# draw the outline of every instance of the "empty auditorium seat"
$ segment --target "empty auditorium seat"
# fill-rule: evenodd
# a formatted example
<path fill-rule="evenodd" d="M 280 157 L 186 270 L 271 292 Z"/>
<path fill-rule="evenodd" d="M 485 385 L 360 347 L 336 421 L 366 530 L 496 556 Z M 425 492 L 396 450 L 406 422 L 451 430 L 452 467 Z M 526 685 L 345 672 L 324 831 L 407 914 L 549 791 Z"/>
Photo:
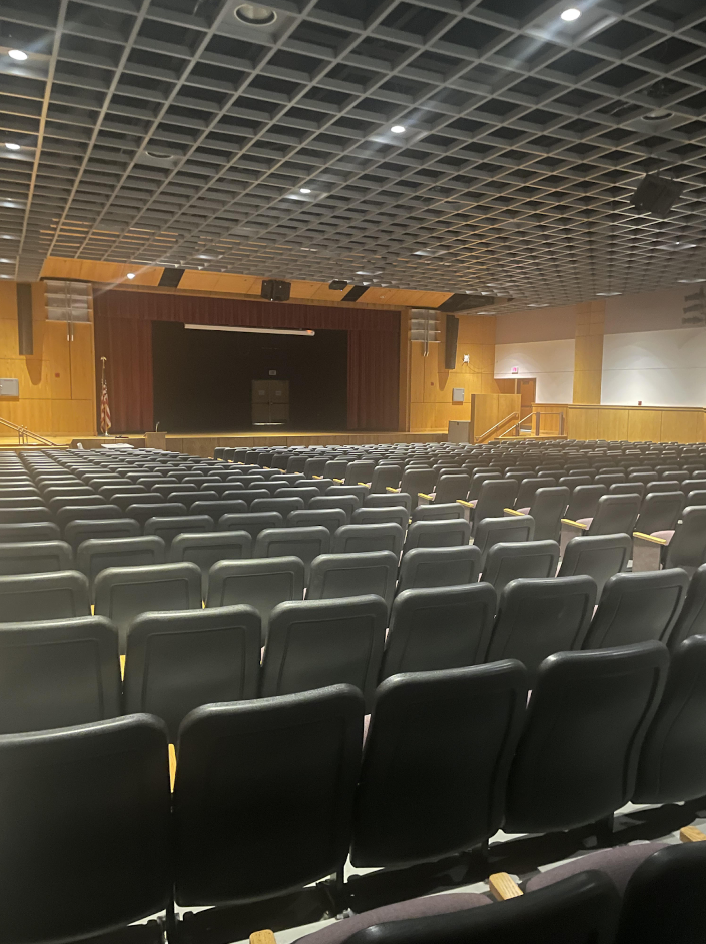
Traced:
<path fill-rule="evenodd" d="M 271 529 L 261 531 L 255 542 L 253 553 L 253 558 L 288 557 L 294 556 L 300 558 L 303 562 L 307 573 L 312 560 L 321 554 L 328 553 L 331 542 L 330 532 L 325 527 L 313 526 L 315 527 Z"/>
<path fill-rule="evenodd" d="M 583 536 L 572 538 L 566 545 L 558 576 L 562 577 L 584 574 L 592 577 L 597 583 L 597 599 L 600 599 L 606 581 L 615 574 L 620 573 L 626 570 L 630 559 L 632 544 L 630 536 L 626 534 Z"/>
<path fill-rule="evenodd" d="M 403 471 L 402 465 L 384 465 L 378 464 L 373 472 L 371 482 L 371 494 L 384 494 L 388 488 L 398 489 L 401 483 Z"/>
<path fill-rule="evenodd" d="M 187 510 L 183 504 L 171 502 L 153 504 L 149 503 L 133 504 L 129 505 L 125 512 L 126 518 L 134 520 L 143 528 L 148 520 L 159 517 L 166 518 L 170 518 L 182 516 L 186 516 Z M 195 503 L 190 510 L 195 514 L 192 509 L 199 503 Z"/>
<path fill-rule="evenodd" d="M 76 550 L 82 542 L 90 539 L 105 540 L 116 538 L 127 538 L 140 536 L 141 532 L 140 526 L 136 520 L 125 518 L 90 520 L 75 520 L 68 523 L 64 530 L 64 539 Z"/>
<path fill-rule="evenodd" d="M 488 583 L 476 583 L 463 586 L 404 590 L 397 595 L 393 607 L 382 672 L 382 679 L 399 673 L 448 669 L 474 665 L 484 661 L 495 616 L 497 600 L 494 589 Z"/>
<path fill-rule="evenodd" d="M 409 513 L 407 509 L 404 505 L 392 505 L 388 507 L 371 507 L 366 505 L 353 512 L 350 519 L 350 523 L 356 525 L 381 524 L 396 524 L 406 530 L 409 524 Z"/>
<path fill-rule="evenodd" d="M 688 575 L 680 567 L 661 571 L 637 573 L 619 573 L 609 578 L 604 587 L 601 599 L 584 642 L 584 648 L 606 648 L 653 640 L 667 644 L 684 601 L 689 583 Z"/>
<path fill-rule="evenodd" d="M 556 575 L 559 558 L 559 544 L 554 541 L 529 541 L 517 543 L 497 543 L 492 546 L 486 556 L 482 580 L 493 585 L 498 596 L 510 581 L 519 578 L 548 578 Z"/>
<path fill-rule="evenodd" d="M 189 561 L 200 567 L 202 578 L 202 597 L 206 600 L 209 570 L 213 564 L 223 560 L 237 560 L 251 558 L 253 540 L 247 531 L 209 531 L 204 533 L 181 533 L 172 540 L 169 552 L 169 560 L 173 562 L 182 561 Z"/>
<path fill-rule="evenodd" d="M 350 862 L 357 867 L 397 866 L 436 859 L 471 848 L 491 836 L 502 825 L 506 777 L 522 728 L 527 696 L 527 678 L 523 667 L 515 661 L 504 661 L 493 665 L 399 675 L 382 683 L 377 692 L 365 752 L 354 822 Z"/>
<path fill-rule="evenodd" d="M 365 553 L 377 551 L 392 551 L 399 559 L 404 543 L 404 532 L 401 526 L 394 524 L 364 525 L 356 525 L 350 524 L 342 527 L 334 534 L 331 544 L 331 553 L 337 554 L 350 553 Z"/>
<path fill-rule="evenodd" d="M 343 510 L 349 521 L 353 512 L 357 509 L 361 507 L 362 503 L 360 497 L 353 495 L 329 495 L 327 494 L 311 499 L 308 506 L 309 510 L 334 509 L 338 509 Z"/>
<path fill-rule="evenodd" d="M 296 528 L 317 527 L 325 527 L 332 536 L 338 528 L 347 523 L 346 513 L 341 509 L 313 509 L 305 508 L 289 512 L 286 519 L 287 526 Z"/>
<path fill-rule="evenodd" d="M 416 588 L 453 586 L 477 582 L 480 568 L 481 552 L 474 544 L 456 547 L 416 548 L 404 552 L 400 566 L 398 591 Z"/>
<path fill-rule="evenodd" d="M 40 620 L 60 619 L 90 615 L 88 583 L 84 575 L 76 571 L 67 570 L 48 573 L 34 573 L 0 577 L 0 614 L 3 622 L 21 622 Z"/>
<path fill-rule="evenodd" d="M 668 567 L 683 567 L 690 576 L 706 560 L 706 506 L 693 506 L 684 508 L 682 518 L 676 529 L 663 554 L 663 566 Z"/>
<path fill-rule="evenodd" d="M 518 483 L 513 479 L 496 480 L 492 479 L 482 483 L 477 501 L 472 513 L 473 528 L 474 534 L 482 520 L 489 518 L 502 518 L 506 508 L 513 508 L 518 491 Z"/>
<path fill-rule="evenodd" d="M 164 541 L 155 535 L 142 537 L 97 539 L 91 539 L 84 541 L 79 545 L 76 556 L 77 568 L 88 578 L 91 589 L 96 577 L 101 571 L 110 567 L 132 567 L 165 563 L 165 548 Z"/>
<path fill-rule="evenodd" d="M 284 521 L 281 515 L 275 512 L 263 512 L 257 513 L 247 512 L 249 513 L 223 515 L 218 522 L 218 530 L 231 531 L 244 531 L 248 533 L 254 543 L 261 531 L 268 529 L 276 529 L 284 527 Z"/>
<path fill-rule="evenodd" d="M 261 693 L 262 697 L 294 693 L 341 683 L 353 685 L 362 692 L 369 710 L 372 703 L 382 660 L 388 614 L 387 605 L 382 598 L 373 594 L 331 600 L 311 600 L 279 604 L 271 613 L 262 668 Z"/>
<path fill-rule="evenodd" d="M 429 504 L 419 504 L 412 514 L 412 522 L 423 521 L 428 521 L 449 520 L 465 518 L 465 511 L 464 506 L 457 502 L 443 504 L 435 502 Z"/>
<path fill-rule="evenodd" d="M 134 715 L 81 726 L 0 737 L 0 834 L 3 838 L 3 864 L 0 870 L 0 939 L 9 942 L 45 942 L 72 941 L 119 930 L 133 922 L 164 912 L 170 900 L 170 803 L 168 745 L 164 725 L 155 718 Z"/>
<path fill-rule="evenodd" d="M 205 704 L 255 698 L 257 694 L 260 660 L 261 630 L 260 615 L 251 607 L 242 605 L 161 613 L 150 613 L 136 618 L 129 628 L 127 639 L 124 684 L 124 713 L 144 712 L 158 716 L 167 726 L 170 741 L 176 742 L 181 721 L 192 710 Z"/>
<path fill-rule="evenodd" d="M 3 622 L 0 626 L 0 734 L 34 731 L 92 722 L 121 715 L 121 690 L 117 632 L 110 622 L 102 617 L 79 616 L 73 618 L 31 622 Z"/>
<path fill-rule="evenodd" d="M 202 533 L 214 531 L 214 521 L 206 515 L 192 515 L 169 517 L 158 517 L 149 519 L 144 523 L 144 535 L 155 535 L 161 538 L 168 549 L 175 538 L 179 535 L 192 532 Z"/>
<path fill-rule="evenodd" d="M 389 492 L 385 494 L 369 494 L 364 501 L 364 507 L 369 508 L 395 507 L 404 506 L 411 516 L 412 503 L 410 494 L 399 492 Z"/>
<path fill-rule="evenodd" d="M 262 623 L 262 641 L 264 645 L 271 611 L 281 602 L 302 599 L 305 582 L 305 571 L 303 562 L 297 557 L 280 557 L 267 560 L 262 559 L 235 561 L 224 560 L 213 565 L 209 571 L 208 582 L 207 607 L 218 607 L 242 604 L 254 607 L 260 615 Z"/>
<path fill-rule="evenodd" d="M 571 521 L 582 521 L 586 519 L 591 519 L 595 516 L 600 498 L 608 494 L 606 487 L 602 485 L 586 485 L 575 488 L 571 493 L 564 517 Z"/>
<path fill-rule="evenodd" d="M 491 547 L 497 543 L 507 543 L 531 541 L 534 537 L 534 519 L 529 516 L 513 516 L 497 518 L 487 518 L 477 524 L 474 537 L 474 543 L 481 553 L 481 570 L 485 565 L 485 559 Z"/>
<path fill-rule="evenodd" d="M 491 636 L 486 658 L 490 661 L 509 658 L 521 661 L 527 667 L 531 688 L 539 666 L 545 658 L 556 652 L 580 649 L 583 644 L 595 606 L 596 586 L 592 578 L 584 576 L 548 579 L 516 579 L 506 586 L 499 598 L 497 616 Z"/>
<path fill-rule="evenodd" d="M 511 768 L 506 803 L 505 831 L 537 833 L 564 830 L 595 823 L 610 816 L 633 797 L 637 767 L 643 740 L 661 698 L 668 667 L 668 652 L 660 642 L 650 642 L 613 649 L 557 653 L 540 665 L 533 688 L 526 725 Z"/>
<path fill-rule="evenodd" d="M 533 518 L 535 523 L 534 532 L 534 540 L 548 540 L 559 541 L 561 533 L 562 519 L 566 511 L 570 496 L 569 490 L 564 487 L 543 487 L 536 491 L 528 510 L 521 508 L 518 501 L 518 509 Z"/>
<path fill-rule="evenodd" d="M 613 495 L 603 495 L 599 500 L 595 513 L 590 522 L 586 518 L 581 521 L 589 526 L 586 533 L 590 536 L 595 535 L 632 533 L 640 511 L 641 499 L 636 495 Z"/>
<path fill-rule="evenodd" d="M 128 627 L 135 618 L 143 613 L 148 612 L 201 608 L 201 575 L 198 566 L 187 562 L 143 566 L 108 568 L 100 572 L 94 580 L 95 614 L 108 617 L 118 628 L 120 636 L 120 653 L 124 653 Z"/>
<path fill-rule="evenodd" d="M 37 542 L 27 542 L 0 544 L 0 575 L 5 576 L 9 575 L 24 574 L 69 570 L 73 568 L 73 556 L 71 548 L 65 541 L 39 541 Z"/>
<path fill-rule="evenodd" d="M 51 521 L 53 516 L 46 506 L 35 507 L 0 508 L 0 525 L 20 523 L 38 523 Z"/>
<path fill-rule="evenodd" d="M 406 535 L 405 548 L 410 550 L 417 547 L 448 547 L 463 546 L 469 543 L 471 535 L 471 526 L 469 522 L 461 517 L 447 520 L 429 521 L 416 521 L 411 524 Z"/>
<path fill-rule="evenodd" d="M 328 554 L 320 555 L 312 561 L 307 590 L 307 599 L 329 599 L 367 594 L 374 594 L 383 598 L 389 609 L 395 594 L 398 565 L 398 557 L 390 551 L 379 551 L 366 553 Z"/>

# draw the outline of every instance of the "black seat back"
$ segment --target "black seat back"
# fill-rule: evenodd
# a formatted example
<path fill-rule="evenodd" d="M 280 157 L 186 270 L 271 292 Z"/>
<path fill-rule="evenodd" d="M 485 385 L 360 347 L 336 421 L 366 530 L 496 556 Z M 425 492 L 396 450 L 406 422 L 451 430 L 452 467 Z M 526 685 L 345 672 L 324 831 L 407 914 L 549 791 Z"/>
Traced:
<path fill-rule="evenodd" d="M 331 599 L 366 594 L 374 594 L 383 598 L 389 608 L 392 604 L 396 588 L 398 561 L 396 555 L 388 551 L 380 551 L 362 554 L 326 554 L 318 556 L 312 563 L 307 590 L 307 599 Z"/>
<path fill-rule="evenodd" d="M 532 541 L 534 537 L 534 519 L 530 516 L 513 516 L 508 517 L 488 518 L 477 524 L 474 534 L 474 544 L 481 552 L 481 570 L 485 565 L 485 559 L 490 549 L 494 544 Z"/>
<path fill-rule="evenodd" d="M 684 601 L 689 583 L 688 575 L 680 567 L 667 570 L 617 574 L 609 578 L 605 585 L 599 606 L 594 616 L 584 643 L 584 648 L 605 648 L 647 641 L 654 639 L 667 644 Z"/>
<path fill-rule="evenodd" d="M 583 574 L 591 576 L 597 583 L 597 600 L 601 597 L 606 581 L 615 574 L 625 571 L 632 554 L 632 540 L 628 534 L 581 536 L 571 539 L 566 546 L 558 576 L 571 576 Z"/>
<path fill-rule="evenodd" d="M 167 726 L 170 741 L 176 742 L 180 723 L 191 710 L 205 704 L 255 698 L 257 694 L 260 658 L 261 630 L 259 613 L 250 606 L 228 606 L 217 608 L 148 614 L 137 618 L 128 630 L 124 683 L 124 709 L 126 713 L 143 712 L 159 716 Z"/>
<path fill-rule="evenodd" d="M 551 540 L 558 541 L 561 533 L 561 520 L 566 511 L 570 496 L 568 487 L 543 487 L 537 490 L 532 500 L 528 514 L 535 520 L 534 540 Z"/>
<path fill-rule="evenodd" d="M 79 546 L 77 554 L 77 567 L 88 579 L 92 588 L 96 575 L 108 567 L 137 566 L 160 564 L 165 563 L 165 542 L 159 537 L 153 536 L 126 538 L 114 538 L 102 540 L 90 539 L 82 542 Z"/>
<path fill-rule="evenodd" d="M 50 572 L 73 569 L 73 556 L 71 548 L 68 544 L 62 541 L 37 541 L 0 544 L 0 575 L 5 576 L 21 574 Z"/>
<path fill-rule="evenodd" d="M 2 843 L 0 940 L 21 944 L 70 941 L 117 929 L 166 909 L 170 893 L 170 797 L 167 734 L 158 719 L 135 715 L 75 727 L 0 737 L 0 839 Z"/>
<path fill-rule="evenodd" d="M 593 614 L 596 596 L 596 585 L 592 578 L 584 576 L 543 579 L 516 579 L 507 585 L 500 596 L 497 616 L 487 655 L 488 661 L 507 658 L 518 659 L 528 668 L 531 687 L 538 669 L 543 660 L 553 653 L 581 648 Z"/>
<path fill-rule="evenodd" d="M 690 636 L 706 634 L 706 564 L 698 567 L 691 578 L 682 609 L 675 624 L 669 640 L 669 647 L 673 650 L 684 640 Z"/>
<path fill-rule="evenodd" d="M 203 533 L 186 533 L 177 535 L 172 541 L 169 553 L 170 562 L 189 561 L 200 567 L 202 579 L 202 595 L 205 600 L 207 595 L 209 569 L 216 563 L 223 560 L 237 560 L 250 558 L 252 550 L 252 537 L 245 531 L 227 531 L 210 531 Z"/>
<path fill-rule="evenodd" d="M 24 622 L 36 620 L 65 619 L 90 615 L 89 591 L 87 578 L 77 571 L 70 570 L 45 573 L 13 575 L 0 577 L 0 619 L 4 622 Z"/>
<path fill-rule="evenodd" d="M 230 514 L 222 516 L 219 520 L 217 526 L 218 530 L 231 531 L 245 531 L 250 535 L 253 545 L 261 531 L 274 528 L 281 528 L 285 525 L 281 514 L 274 512 L 266 512 L 254 513 L 250 512 L 242 514 Z"/>
<path fill-rule="evenodd" d="M 559 545 L 554 541 L 529 541 L 516 543 L 496 543 L 490 549 L 486 557 L 482 579 L 492 584 L 498 596 L 509 582 L 518 578 L 548 578 L 556 575 L 560 550 Z"/>
<path fill-rule="evenodd" d="M 491 585 L 486 583 L 428 589 L 411 589 L 400 592 L 394 601 L 381 678 L 386 678 L 401 672 L 431 671 L 475 665 L 485 660 L 496 609 L 496 595 Z"/>
<path fill-rule="evenodd" d="M 652 492 L 647 495 L 642 504 L 634 530 L 639 533 L 650 534 L 660 531 L 674 530 L 677 522 L 685 503 L 685 495 L 680 491 L 668 491 L 663 493 Z"/>
<path fill-rule="evenodd" d="M 691 575 L 706 559 L 706 506 L 691 506 L 684 509 L 681 522 L 676 528 L 675 533 L 666 549 L 664 560 L 664 567 L 682 567 Z"/>
<path fill-rule="evenodd" d="M 336 554 L 351 553 L 365 553 L 377 551 L 391 551 L 399 557 L 402 551 L 404 540 L 404 532 L 401 526 L 395 524 L 355 525 L 350 524 L 339 528 L 332 538 L 331 552 Z"/>
<path fill-rule="evenodd" d="M 262 531 L 255 542 L 253 553 L 253 558 L 290 557 L 297 557 L 303 562 L 307 573 L 313 559 L 321 554 L 328 553 L 331 542 L 331 535 L 327 528 L 320 526 L 311 527 L 295 527 Z"/>
<path fill-rule="evenodd" d="M 52 619 L 43 622 L 21 623 L 3 623 L 0 627 L 0 733 L 5 734 L 83 724 L 121 715 L 121 688 L 117 632 L 107 619 L 100 617 L 82 616 L 71 619 Z"/>
<path fill-rule="evenodd" d="M 268 635 L 262 667 L 261 694 L 265 696 L 294 693 L 341 683 L 354 685 L 364 694 L 368 707 L 372 703 L 382 660 L 388 614 L 386 602 L 374 594 L 346 598 L 286 603 L 278 605 L 270 616 Z"/>
<path fill-rule="evenodd" d="M 568 507 L 564 516 L 569 520 L 576 521 L 594 517 L 597 509 L 600 498 L 607 495 L 608 491 L 606 487 L 602 485 L 583 485 L 575 488 L 571 494 Z"/>
<path fill-rule="evenodd" d="M 692 800 L 706 795 L 706 735 L 704 731 L 704 720 L 706 709 L 706 636 L 691 636 L 682 642 L 672 653 L 667 684 L 657 712 L 647 734 L 640 757 L 634 801 L 638 803 L 663 804 Z"/>
<path fill-rule="evenodd" d="M 176 837 L 176 902 L 182 905 L 203 905 L 266 898 L 297 889 L 338 870 L 347 858 L 354 796 L 361 765 L 364 707 L 362 695 L 351 686 L 339 686 L 280 697 L 206 706 L 195 710 L 185 719 L 180 730 L 174 798 Z"/>
<path fill-rule="evenodd" d="M 529 706 L 527 722 L 511 771 L 507 798 L 505 829 L 510 832 L 546 832 L 569 829 L 596 822 L 612 814 L 632 798 L 642 742 L 662 695 L 668 667 L 668 652 L 660 642 L 650 642 L 613 649 L 556 653 L 540 666 Z"/>
<path fill-rule="evenodd" d="M 351 862 L 358 867 L 393 866 L 434 859 L 470 848 L 492 835 L 502 823 L 507 772 L 521 731 L 527 696 L 527 676 L 521 664 L 506 660 L 492 665 L 398 675 L 383 682 L 378 689 L 366 745 L 355 816 Z M 485 722 L 477 723 L 480 712 Z"/>
<path fill-rule="evenodd" d="M 463 546 L 469 543 L 471 534 L 471 526 L 468 521 L 459 517 L 455 517 L 448 520 L 429 520 L 414 521 L 410 526 L 407 533 L 405 544 L 405 548 L 410 550 L 416 547 L 452 547 Z"/>
<path fill-rule="evenodd" d="M 501 479 L 499 480 L 488 480 L 483 483 L 473 514 L 474 533 L 477 528 L 478 524 L 486 518 L 498 518 L 503 517 L 505 508 L 513 508 L 518 491 L 518 483 L 513 479 Z"/>
<path fill-rule="evenodd" d="M 613 495 L 603 495 L 599 500 L 595 514 L 588 530 L 589 535 L 595 535 L 632 533 L 634 529 L 640 511 L 641 499 L 638 495 Z"/>
<path fill-rule="evenodd" d="M 398 591 L 416 588 L 450 586 L 477 582 L 481 558 L 481 550 L 473 545 L 455 547 L 417 548 L 406 551 L 403 555 L 399 573 Z"/>

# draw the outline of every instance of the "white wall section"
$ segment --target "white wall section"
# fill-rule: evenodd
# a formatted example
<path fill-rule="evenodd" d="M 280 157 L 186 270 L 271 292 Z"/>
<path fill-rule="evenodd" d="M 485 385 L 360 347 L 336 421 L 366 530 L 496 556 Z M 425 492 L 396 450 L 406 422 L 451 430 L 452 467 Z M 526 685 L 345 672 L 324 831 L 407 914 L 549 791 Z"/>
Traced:
<path fill-rule="evenodd" d="M 574 360 L 575 340 L 571 339 L 507 343 L 496 344 L 495 353 L 495 378 L 537 377 L 537 402 L 546 403 L 571 403 L 573 394 Z M 518 367 L 518 373 L 511 372 L 514 366 Z"/>

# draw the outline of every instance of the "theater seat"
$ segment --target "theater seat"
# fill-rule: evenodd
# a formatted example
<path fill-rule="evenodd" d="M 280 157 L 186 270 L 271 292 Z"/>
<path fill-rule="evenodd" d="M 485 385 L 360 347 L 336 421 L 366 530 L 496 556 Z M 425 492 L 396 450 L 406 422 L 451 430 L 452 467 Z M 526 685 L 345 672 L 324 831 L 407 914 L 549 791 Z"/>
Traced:
<path fill-rule="evenodd" d="M 464 546 L 469 543 L 471 535 L 471 526 L 467 520 L 459 517 L 453 519 L 445 520 L 422 520 L 414 521 L 410 526 L 407 533 L 405 543 L 405 549 L 410 550 L 416 547 L 451 547 Z"/>
<path fill-rule="evenodd" d="M 381 676 L 384 679 L 401 672 L 428 671 L 471 666 L 485 661 L 496 609 L 496 596 L 491 584 L 475 583 L 464 586 L 404 590 L 397 595 L 393 605 L 389 632 Z"/>
<path fill-rule="evenodd" d="M 398 675 L 383 682 L 377 690 L 365 750 L 351 845 L 351 864 L 357 867 L 392 867 L 433 860 L 470 849 L 494 834 L 502 823 L 506 777 L 522 728 L 527 697 L 527 676 L 522 666 L 513 660 L 490 665 Z"/>
<path fill-rule="evenodd" d="M 626 571 L 632 550 L 632 540 L 628 534 L 611 535 L 581 536 L 572 538 L 566 545 L 558 576 L 572 576 L 584 574 L 590 576 L 597 582 L 597 600 L 601 597 L 606 581 L 615 574 Z"/>
<path fill-rule="evenodd" d="M 179 906 L 252 902 L 297 890 L 342 868 L 348 852 L 353 803 L 361 765 L 364 707 L 362 694 L 350 685 L 338 685 L 316 691 L 197 708 L 185 720 L 180 728 L 174 796 L 176 855 L 174 892 Z"/>
<path fill-rule="evenodd" d="M 165 911 L 170 899 L 171 879 L 170 801 L 168 747 L 164 725 L 154 717 L 132 715 L 69 728 L 0 737 L 0 832 L 3 848 L 0 870 L 0 941 L 39 942 L 72 941 L 119 930 L 131 923 Z"/>
<path fill-rule="evenodd" d="M 297 557 L 276 557 L 278 558 L 235 561 L 221 561 L 211 567 L 208 578 L 207 608 L 242 604 L 254 607 L 260 615 L 262 623 L 262 645 L 266 640 L 270 613 L 279 603 L 302 599 L 305 581 L 304 563 Z"/>
<path fill-rule="evenodd" d="M 689 636 L 706 633 L 706 564 L 702 564 L 696 570 L 691 578 L 684 602 L 669 640 L 669 647 L 673 650 Z"/>
<path fill-rule="evenodd" d="M 245 531 L 211 531 L 203 533 L 178 534 L 173 540 L 169 552 L 170 562 L 189 561 L 200 567 L 202 579 L 202 598 L 206 600 L 208 589 L 208 576 L 210 568 L 216 563 L 223 560 L 237 560 L 250 558 L 252 550 L 252 537 Z"/>
<path fill-rule="evenodd" d="M 510 771 L 504 829 L 508 832 L 540 833 L 565 830 L 596 823 L 612 815 L 633 797 L 640 749 L 663 692 L 668 666 L 668 652 L 660 642 L 648 642 L 632 646 L 580 652 L 560 652 L 548 658 L 538 670 L 529 707 L 527 722 Z"/>
<path fill-rule="evenodd" d="M 473 545 L 454 547 L 418 548 L 406 551 L 403 555 L 399 573 L 398 592 L 414 588 L 451 586 L 477 582 L 480 568 L 481 552 L 479 548 Z"/>
<path fill-rule="evenodd" d="M 273 529 L 262 531 L 258 536 L 254 546 L 253 553 L 253 558 L 292 557 L 297 557 L 303 561 L 307 576 L 312 560 L 321 554 L 328 553 L 331 542 L 331 535 L 327 528 L 315 526 L 314 527 Z"/>
<path fill-rule="evenodd" d="M 350 523 L 354 525 L 387 524 L 392 523 L 400 526 L 406 531 L 409 524 L 409 513 L 407 509 L 404 505 L 392 505 L 388 507 L 371 507 L 366 505 L 354 511 L 351 516 Z"/>
<path fill-rule="evenodd" d="M 87 576 L 91 589 L 96 577 L 101 571 L 110 567 L 132 567 L 165 563 L 165 545 L 161 538 L 153 536 L 126 538 L 114 538 L 102 540 L 90 539 L 82 542 L 79 546 L 77 554 L 77 568 Z"/>
<path fill-rule="evenodd" d="M 72 570 L 48 573 L 28 574 L 0 577 L 0 614 L 3 622 L 61 619 L 90 615 L 88 582 L 84 575 Z"/>
<path fill-rule="evenodd" d="M 363 692 L 368 708 L 372 703 L 382 660 L 388 614 L 386 602 L 373 594 L 331 600 L 314 600 L 279 604 L 271 614 L 262 668 L 261 693 L 263 697 L 288 694 L 343 683 L 353 685 Z"/>
<path fill-rule="evenodd" d="M 430 504 L 419 504 L 412 514 L 412 522 L 444 521 L 449 520 L 461 519 L 465 517 L 464 506 L 457 502 L 443 504 L 434 502 Z"/>
<path fill-rule="evenodd" d="M 61 727 L 98 721 L 121 715 L 121 688 L 117 631 L 109 621 L 101 617 L 81 616 L 74 618 L 32 622 L 5 622 L 0 625 L 0 735 Z"/>
<path fill-rule="evenodd" d="M 254 543 L 262 530 L 282 528 L 285 524 L 281 514 L 274 512 L 267 512 L 255 513 L 249 512 L 241 514 L 230 514 L 224 515 L 219 519 L 217 527 L 219 531 L 244 531 L 248 533 Z"/>
<path fill-rule="evenodd" d="M 260 659 L 261 617 L 252 607 L 239 605 L 207 609 L 145 614 L 136 618 L 128 629 L 124 681 L 124 713 L 146 713 L 158 716 L 167 726 L 170 741 L 176 743 L 181 720 L 192 710 L 205 704 L 255 698 L 257 694 Z"/>
<path fill-rule="evenodd" d="M 355 525 L 351 524 L 342 527 L 334 534 L 331 546 L 331 552 L 335 554 L 354 553 L 365 553 L 379 551 L 390 551 L 398 557 L 401 555 L 404 541 L 404 530 L 397 524 Z"/>
<path fill-rule="evenodd" d="M 487 554 L 482 579 L 493 585 L 498 596 L 510 581 L 519 578 L 546 578 L 555 576 L 559 559 L 559 544 L 555 541 L 528 541 L 517 543 L 498 543 L 493 545 Z"/>
<path fill-rule="evenodd" d="M 296 528 L 307 527 L 325 527 L 332 536 L 338 528 L 343 526 L 347 521 L 346 513 L 341 509 L 312 509 L 306 508 L 292 511 L 287 515 L 286 522 L 287 526 Z"/>
<path fill-rule="evenodd" d="M 107 568 L 97 575 L 94 583 L 95 613 L 106 617 L 117 625 L 120 636 L 120 653 L 124 654 L 128 628 L 131 622 L 141 613 L 201 608 L 201 575 L 198 566 L 187 562 L 133 567 Z"/>
<path fill-rule="evenodd" d="M 318 556 L 312 563 L 307 590 L 307 599 L 332 599 L 367 594 L 374 594 L 383 598 L 389 608 L 394 597 L 397 579 L 398 559 L 391 551 L 379 551 L 359 554 L 326 554 Z"/>
<path fill-rule="evenodd" d="M 185 533 L 199 533 L 212 532 L 215 526 L 213 520 L 206 515 L 194 515 L 189 515 L 170 517 L 160 517 L 148 519 L 144 526 L 144 534 L 158 536 L 163 540 L 168 551 L 173 540 L 178 536 Z"/>
<path fill-rule="evenodd" d="M 521 542 L 532 541 L 534 537 L 534 519 L 529 516 L 517 516 L 513 516 L 494 518 L 487 518 L 477 524 L 474 535 L 474 545 L 481 551 L 481 570 L 485 567 L 486 557 L 491 547 L 496 543 Z"/>
<path fill-rule="evenodd" d="M 73 556 L 71 547 L 63 541 L 38 541 L 0 544 L 0 575 L 6 576 L 11 575 L 71 570 L 73 566 Z"/>

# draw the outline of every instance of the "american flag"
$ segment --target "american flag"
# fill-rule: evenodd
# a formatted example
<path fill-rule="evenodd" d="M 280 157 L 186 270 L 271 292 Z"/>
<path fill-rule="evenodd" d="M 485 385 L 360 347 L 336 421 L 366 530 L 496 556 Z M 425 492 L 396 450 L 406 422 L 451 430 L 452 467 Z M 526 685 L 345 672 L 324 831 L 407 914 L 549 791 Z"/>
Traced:
<path fill-rule="evenodd" d="M 105 363 L 103 363 L 102 383 L 101 388 L 100 419 L 100 428 L 102 433 L 106 434 L 111 426 L 111 420 L 107 384 L 105 376 Z"/>

